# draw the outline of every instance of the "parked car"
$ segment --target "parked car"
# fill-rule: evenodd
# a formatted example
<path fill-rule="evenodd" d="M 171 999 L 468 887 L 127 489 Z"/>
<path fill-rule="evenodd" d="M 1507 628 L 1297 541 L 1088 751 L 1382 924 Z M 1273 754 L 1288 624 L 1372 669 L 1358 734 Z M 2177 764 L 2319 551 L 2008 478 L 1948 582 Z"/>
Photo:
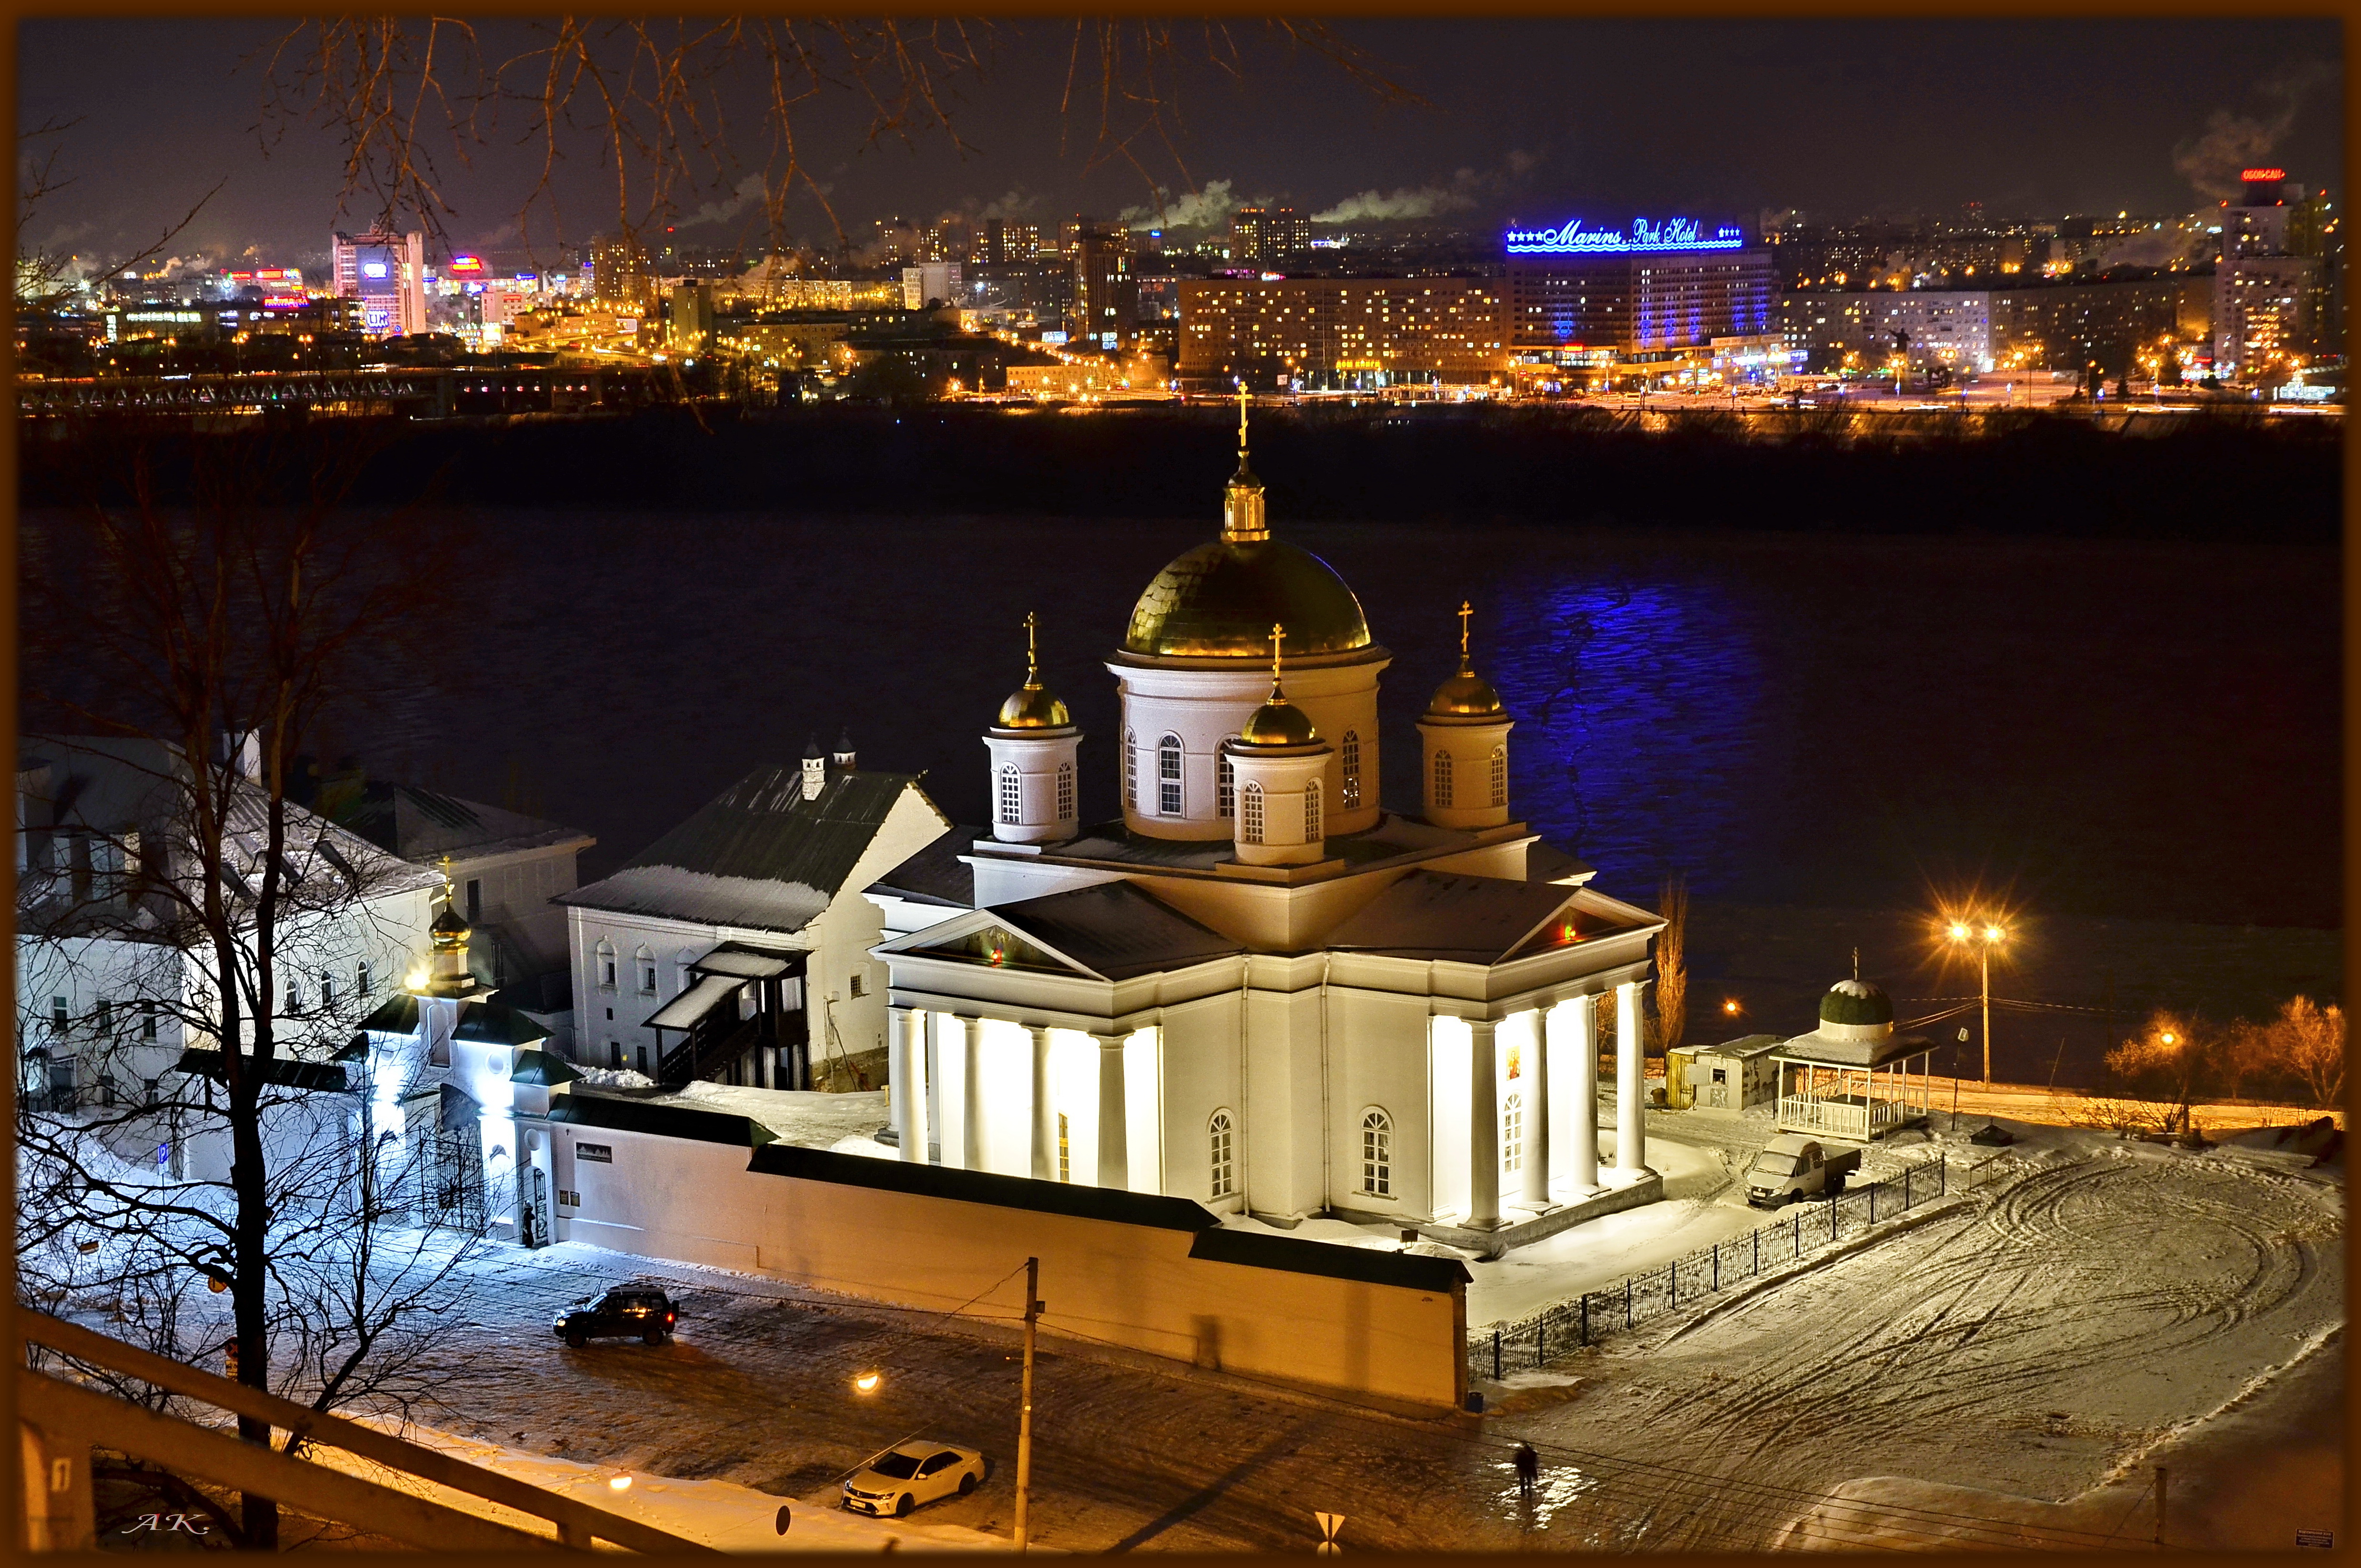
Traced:
<path fill-rule="evenodd" d="M 1788 1134 L 1773 1138 L 1758 1155 L 1745 1174 L 1747 1198 L 1751 1206 L 1777 1207 L 1804 1197 L 1841 1191 L 1845 1176 L 1858 1169 L 1861 1154 L 1856 1149 L 1826 1154 L 1819 1143 L 1800 1135 Z"/>
<path fill-rule="evenodd" d="M 896 1444 L 865 1461 L 842 1482 L 843 1508 L 880 1517 L 906 1517 L 917 1507 L 953 1494 L 966 1496 L 983 1479 L 985 1465 L 980 1451 L 911 1439 Z"/>
<path fill-rule="evenodd" d="M 579 1348 L 593 1337 L 635 1336 L 651 1345 L 661 1344 L 672 1332 L 678 1318 L 678 1307 L 661 1288 L 636 1285 L 613 1287 L 601 1297 L 587 1298 L 558 1312 L 553 1323 L 555 1332 L 573 1346 Z"/>

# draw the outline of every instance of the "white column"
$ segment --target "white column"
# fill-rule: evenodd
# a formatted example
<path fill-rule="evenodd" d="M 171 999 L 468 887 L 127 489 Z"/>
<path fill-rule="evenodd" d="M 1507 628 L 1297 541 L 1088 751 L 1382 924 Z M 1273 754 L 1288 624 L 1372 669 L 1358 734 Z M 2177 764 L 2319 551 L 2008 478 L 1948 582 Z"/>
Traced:
<path fill-rule="evenodd" d="M 962 1109 L 964 1163 L 967 1169 L 984 1170 L 989 1168 L 985 1140 L 982 1069 L 982 1019 L 961 1015 L 957 1019 L 963 1034 L 964 1102 Z"/>
<path fill-rule="evenodd" d="M 1619 1172 L 1644 1172 L 1644 1051 L 1641 1028 L 1638 983 L 1627 982 L 1617 987 L 1618 1073 L 1618 1142 L 1616 1166 Z"/>
<path fill-rule="evenodd" d="M 1129 1186 L 1124 1041 L 1121 1036 L 1093 1036 L 1101 1048 L 1098 1059 L 1098 1094 L 1097 1185 L 1127 1191 Z"/>
<path fill-rule="evenodd" d="M 1576 1001 L 1573 1035 L 1575 1089 L 1572 1098 L 1576 1117 L 1568 1129 L 1572 1143 L 1572 1179 L 1585 1188 L 1598 1188 L 1598 1039 L 1597 995 L 1586 993 Z"/>
<path fill-rule="evenodd" d="M 1467 1021 L 1471 1036 L 1469 1126 L 1469 1208 L 1466 1223 L 1473 1228 L 1491 1228 L 1499 1223 L 1499 1103 L 1497 1076 L 1494 1022 L 1474 1018 Z"/>
<path fill-rule="evenodd" d="M 968 1076 L 962 1043 L 965 1028 L 963 1020 L 944 1014 L 930 1031 L 934 1038 L 933 1076 L 936 1096 L 936 1135 L 942 1164 L 947 1168 L 973 1168 L 972 1145 L 967 1139 L 968 1119 L 965 1108 L 976 1092 Z"/>
<path fill-rule="evenodd" d="M 1045 1026 L 1027 1026 L 1031 1040 L 1030 1173 L 1035 1179 L 1056 1179 L 1054 1114 L 1049 1090 L 1049 1029 Z"/>
<path fill-rule="evenodd" d="M 924 1164 L 928 1158 L 927 1094 L 923 1015 L 910 1008 L 889 1009 L 897 1047 L 892 1059 L 896 1130 L 899 1137 L 902 1159 Z"/>
<path fill-rule="evenodd" d="M 1548 1176 L 1551 1152 L 1550 1113 L 1551 1104 L 1546 1013 L 1537 1010 L 1532 1015 L 1533 1061 L 1525 1077 L 1529 1087 L 1524 1115 L 1526 1146 L 1523 1152 L 1521 1195 L 1525 1206 L 1537 1209 L 1549 1207 Z"/>

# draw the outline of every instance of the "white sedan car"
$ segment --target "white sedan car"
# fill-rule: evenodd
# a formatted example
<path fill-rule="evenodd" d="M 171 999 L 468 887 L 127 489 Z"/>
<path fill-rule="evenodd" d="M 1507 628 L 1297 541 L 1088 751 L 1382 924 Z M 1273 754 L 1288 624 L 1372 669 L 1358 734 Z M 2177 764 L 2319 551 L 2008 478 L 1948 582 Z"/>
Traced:
<path fill-rule="evenodd" d="M 966 1496 L 984 1478 L 983 1455 L 978 1450 L 944 1445 L 922 1440 L 908 1440 L 873 1455 L 842 1481 L 843 1508 L 877 1516 L 906 1517 L 916 1507 L 952 1494 Z"/>

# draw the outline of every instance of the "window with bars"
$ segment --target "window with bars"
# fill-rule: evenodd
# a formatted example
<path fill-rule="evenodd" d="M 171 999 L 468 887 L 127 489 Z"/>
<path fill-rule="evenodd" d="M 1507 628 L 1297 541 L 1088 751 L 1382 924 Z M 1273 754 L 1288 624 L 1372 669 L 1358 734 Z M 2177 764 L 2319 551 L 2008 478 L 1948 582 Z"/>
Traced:
<path fill-rule="evenodd" d="M 1217 816 L 1225 820 L 1234 817 L 1235 813 L 1235 781 L 1234 765 L 1230 755 L 1224 750 L 1218 753 L 1217 773 Z"/>
<path fill-rule="evenodd" d="M 1056 815 L 1060 821 L 1074 819 L 1077 816 L 1076 782 L 1073 763 L 1066 762 L 1060 765 L 1057 775 Z"/>
<path fill-rule="evenodd" d="M 1159 812 L 1163 815 L 1177 816 L 1182 814 L 1181 744 L 1177 735 L 1167 735 L 1159 742 L 1158 750 Z"/>
<path fill-rule="evenodd" d="M 1361 743 L 1356 731 L 1347 730 L 1343 737 L 1340 747 L 1341 787 L 1341 802 L 1343 809 L 1349 811 L 1357 809 L 1361 803 L 1361 770 L 1362 762 Z"/>
<path fill-rule="evenodd" d="M 1124 735 L 1123 765 L 1124 802 L 1126 808 L 1136 811 L 1137 807 L 1137 758 L 1136 735 L 1127 729 Z"/>
<path fill-rule="evenodd" d="M 1362 1124 L 1362 1155 L 1364 1168 L 1364 1192 L 1373 1196 L 1390 1197 L 1390 1160 L 1391 1124 L 1389 1115 L 1380 1108 L 1372 1108 L 1365 1113 Z"/>
<path fill-rule="evenodd" d="M 1505 1102 L 1502 1114 L 1501 1157 L 1503 1171 L 1520 1172 L 1522 1163 L 1522 1105 L 1521 1093 L 1510 1093 Z"/>
<path fill-rule="evenodd" d="M 1264 838 L 1264 799 L 1259 784 L 1250 781 L 1245 786 L 1241 795 L 1239 839 L 1244 843 L 1261 844 Z"/>
<path fill-rule="evenodd" d="M 1452 806 L 1452 758 L 1447 751 L 1437 750 L 1433 757 L 1433 781 L 1430 792 L 1432 806 L 1447 808 Z"/>
<path fill-rule="evenodd" d="M 1495 747 L 1490 757 L 1490 805 L 1496 807 L 1507 806 L 1508 797 L 1508 767 L 1505 745 Z"/>
<path fill-rule="evenodd" d="M 1005 825 L 1016 825 L 1022 821 L 1021 783 L 1018 771 L 1014 764 L 1007 764 L 1000 772 L 998 781 L 998 806 L 999 820 Z"/>
<path fill-rule="evenodd" d="M 651 996 L 656 994 L 658 988 L 658 971 L 652 951 L 643 945 L 635 950 L 634 963 L 640 994 Z"/>
<path fill-rule="evenodd" d="M 1209 1123 L 1210 1163 L 1210 1197 L 1218 1199 L 1232 1195 L 1235 1190 L 1233 1143 L 1234 1126 L 1230 1113 L 1224 1110 L 1215 1112 Z"/>
<path fill-rule="evenodd" d="M 1324 838 L 1323 820 L 1321 788 L 1317 780 L 1307 782 L 1304 797 L 1303 815 L 1304 823 L 1303 834 L 1305 842 L 1316 842 Z"/>

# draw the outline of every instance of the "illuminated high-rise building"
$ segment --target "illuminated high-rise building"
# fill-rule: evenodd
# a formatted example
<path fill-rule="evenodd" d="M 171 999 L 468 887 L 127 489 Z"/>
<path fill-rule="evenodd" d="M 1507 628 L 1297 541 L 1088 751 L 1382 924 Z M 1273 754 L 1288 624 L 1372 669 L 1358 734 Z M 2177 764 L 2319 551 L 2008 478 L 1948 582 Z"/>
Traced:
<path fill-rule="evenodd" d="M 1309 250 L 1311 239 L 1309 220 L 1292 207 L 1240 207 L 1232 215 L 1230 259 L 1235 265 L 1270 266 Z"/>
<path fill-rule="evenodd" d="M 1506 283 L 1513 343 L 1521 349 L 1614 348 L 1630 354 L 1706 346 L 1716 337 L 1750 336 L 1775 332 L 1775 278 L 1772 253 L 1731 225 L 1708 230 L 1696 220 L 1633 221 L 1627 228 L 1596 229 L 1572 219 L 1557 228 L 1508 231 Z"/>
<path fill-rule="evenodd" d="M 1073 285 L 1068 329 L 1071 343 L 1117 350 L 1128 348 L 1135 334 L 1137 306 L 1137 286 L 1132 276 L 1128 230 L 1119 224 L 1104 227 L 1086 224 L 1078 228 L 1071 244 Z"/>
<path fill-rule="evenodd" d="M 378 337 L 425 332 L 427 325 L 424 287 L 423 235 L 416 230 L 401 235 L 375 230 L 357 236 L 337 232 L 331 235 L 335 291 L 338 296 L 359 301 L 363 333 Z"/>

